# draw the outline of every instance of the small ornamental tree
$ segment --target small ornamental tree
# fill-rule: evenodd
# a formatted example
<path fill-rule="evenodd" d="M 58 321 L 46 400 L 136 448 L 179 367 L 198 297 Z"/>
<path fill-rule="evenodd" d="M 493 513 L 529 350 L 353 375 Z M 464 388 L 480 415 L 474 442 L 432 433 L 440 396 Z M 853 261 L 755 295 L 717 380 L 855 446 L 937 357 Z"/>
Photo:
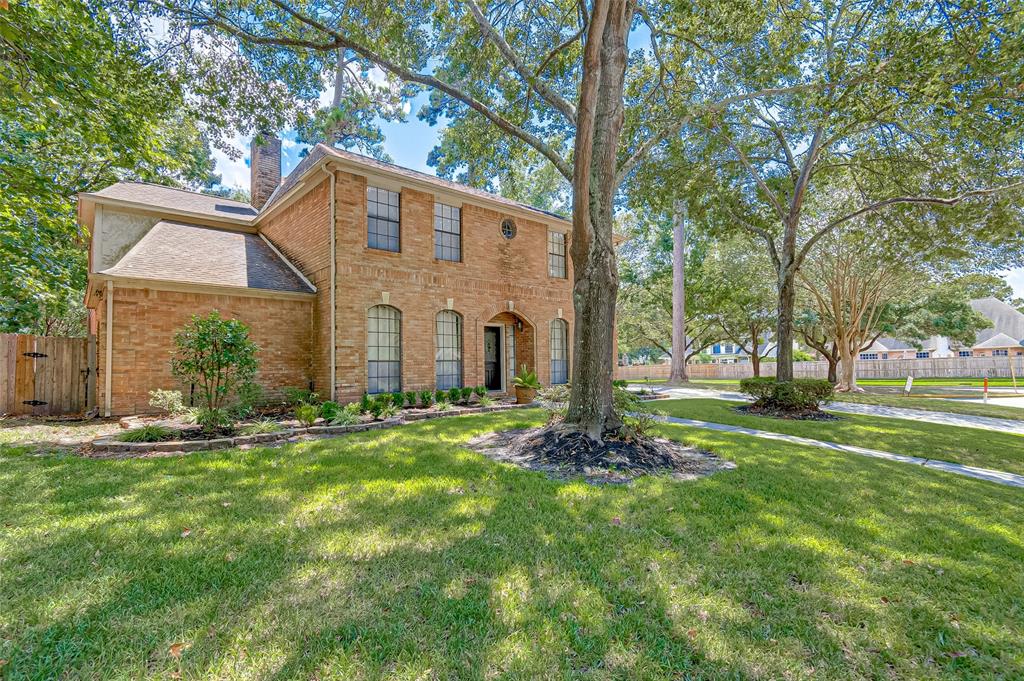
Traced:
<path fill-rule="evenodd" d="M 218 311 L 214 310 L 205 317 L 193 315 L 192 320 L 175 335 L 175 350 L 170 363 L 172 374 L 183 382 L 194 385 L 204 408 L 211 410 L 220 409 L 230 394 L 253 379 L 259 363 L 256 357 L 259 348 L 249 337 L 249 327 L 238 320 L 222 318 Z"/>

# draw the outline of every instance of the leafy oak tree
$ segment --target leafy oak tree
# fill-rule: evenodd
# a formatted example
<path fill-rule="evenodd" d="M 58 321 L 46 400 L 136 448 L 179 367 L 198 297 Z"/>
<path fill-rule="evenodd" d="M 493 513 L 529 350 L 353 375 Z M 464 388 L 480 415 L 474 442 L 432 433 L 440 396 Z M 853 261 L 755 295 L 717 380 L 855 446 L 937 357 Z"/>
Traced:
<path fill-rule="evenodd" d="M 719 224 L 744 230 L 760 238 L 774 266 L 778 298 L 779 379 L 792 379 L 792 343 L 798 272 L 819 241 L 854 219 L 874 213 L 906 226 L 899 238 L 924 243 L 942 242 L 950 250 L 971 251 L 980 243 L 1010 239 L 1021 230 L 1020 188 L 1024 187 L 1024 100 L 1011 89 L 1024 80 L 1024 16 L 1017 0 L 1000 0 L 982 5 L 869 0 L 861 3 L 789 2 L 757 8 L 766 18 L 749 40 L 713 52 L 717 87 L 724 93 L 785 86 L 811 78 L 820 79 L 824 87 L 781 94 L 769 102 L 752 100 L 696 118 L 688 128 L 692 138 L 704 142 L 700 156 L 716 179 Z M 805 207 L 817 197 L 827 196 L 836 185 L 851 187 L 817 215 L 814 229 L 806 229 Z"/>
<path fill-rule="evenodd" d="M 413 87 L 431 90 L 434 108 L 452 121 L 454 135 L 465 124 L 485 133 L 480 139 L 508 142 L 495 149 L 529 150 L 550 165 L 571 185 L 574 323 L 572 389 L 565 425 L 597 440 L 621 427 L 612 399 L 613 329 L 618 276 L 612 231 L 619 187 L 641 160 L 698 114 L 724 111 L 737 103 L 816 86 L 821 78 L 793 79 L 785 85 L 731 93 L 719 99 L 714 91 L 704 92 L 685 64 L 702 59 L 708 48 L 688 35 L 695 26 L 703 26 L 702 40 L 726 41 L 761 20 L 754 12 L 722 12 L 634 0 L 534 0 L 480 4 L 475 0 L 449 4 L 417 1 L 384 5 L 366 2 L 328 3 L 303 0 L 256 0 L 244 3 L 216 0 L 173 3 L 151 0 L 146 5 L 171 17 L 171 40 L 197 29 L 234 40 L 262 78 L 298 91 L 302 85 L 322 80 L 323 64 L 342 50 Z M 630 34 L 640 25 L 647 25 L 650 39 L 647 50 L 629 50 Z"/>
<path fill-rule="evenodd" d="M 84 290 L 86 278 L 86 239 L 76 222 L 75 199 L 78 192 L 95 190 L 121 179 L 200 185 L 215 180 L 208 147 L 195 120 L 187 114 L 178 80 L 150 55 L 142 27 L 114 18 L 103 2 L 88 0 L 13 1 L 0 12 L 0 272 L 0 330 L 14 332 L 84 334 Z"/>

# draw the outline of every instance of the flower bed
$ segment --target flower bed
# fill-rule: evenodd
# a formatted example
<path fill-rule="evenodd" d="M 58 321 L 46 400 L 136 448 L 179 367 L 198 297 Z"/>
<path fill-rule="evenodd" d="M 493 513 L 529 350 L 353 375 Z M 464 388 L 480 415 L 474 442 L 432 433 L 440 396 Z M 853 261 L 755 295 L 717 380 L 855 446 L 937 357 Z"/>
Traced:
<path fill-rule="evenodd" d="M 367 421 L 350 425 L 316 425 L 308 427 L 286 427 L 279 431 L 208 439 L 183 439 L 154 442 L 125 442 L 117 439 L 118 434 L 102 437 L 92 441 L 91 448 L 94 456 L 119 455 L 137 456 L 152 453 L 179 453 L 283 443 L 297 440 L 302 437 L 329 437 L 347 433 L 381 429 L 400 425 L 404 423 L 436 418 L 501 411 L 518 408 L 530 407 L 535 405 L 499 404 L 485 407 L 457 407 L 447 410 L 409 409 L 392 418 Z"/>

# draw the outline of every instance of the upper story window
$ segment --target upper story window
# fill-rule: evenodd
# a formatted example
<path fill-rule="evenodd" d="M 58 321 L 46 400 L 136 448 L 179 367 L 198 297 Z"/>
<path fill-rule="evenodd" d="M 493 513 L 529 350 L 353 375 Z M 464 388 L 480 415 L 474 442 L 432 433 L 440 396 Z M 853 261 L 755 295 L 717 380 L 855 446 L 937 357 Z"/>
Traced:
<path fill-rule="evenodd" d="M 461 261 L 461 212 L 460 208 L 436 202 L 434 209 L 434 231 L 435 259 L 457 262 Z"/>
<path fill-rule="evenodd" d="M 368 235 L 367 245 L 371 248 L 396 252 L 400 252 L 400 193 L 384 189 L 367 186 L 367 197 Z"/>
<path fill-rule="evenodd" d="M 566 257 L 566 238 L 564 232 L 548 231 L 548 254 L 549 276 L 560 278 L 567 278 Z"/>
<path fill-rule="evenodd" d="M 993 351 L 993 356 L 1000 357 L 1004 357 L 1008 356 L 1008 350 L 1004 349 L 998 349 Z"/>
<path fill-rule="evenodd" d="M 505 218 L 501 224 L 501 230 L 502 236 L 506 239 L 510 239 L 514 238 L 517 232 L 517 227 L 515 222 L 510 218 Z"/>

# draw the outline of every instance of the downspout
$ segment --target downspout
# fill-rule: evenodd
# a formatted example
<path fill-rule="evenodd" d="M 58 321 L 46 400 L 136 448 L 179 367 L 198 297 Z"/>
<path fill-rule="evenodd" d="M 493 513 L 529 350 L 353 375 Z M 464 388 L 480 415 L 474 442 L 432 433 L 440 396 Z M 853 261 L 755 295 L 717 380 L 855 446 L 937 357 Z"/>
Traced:
<path fill-rule="evenodd" d="M 321 169 L 330 177 L 329 223 L 330 263 L 329 267 L 330 285 L 329 291 L 330 309 L 330 399 L 335 402 L 336 396 L 336 350 L 337 346 L 336 331 L 336 195 L 336 180 L 335 171 L 327 169 L 326 163 Z"/>
<path fill-rule="evenodd" d="M 111 387 L 112 385 L 112 350 L 113 328 L 113 296 L 114 286 L 113 281 L 107 279 L 106 286 L 106 302 L 105 355 L 105 376 L 104 417 L 111 417 L 112 405 Z"/>

